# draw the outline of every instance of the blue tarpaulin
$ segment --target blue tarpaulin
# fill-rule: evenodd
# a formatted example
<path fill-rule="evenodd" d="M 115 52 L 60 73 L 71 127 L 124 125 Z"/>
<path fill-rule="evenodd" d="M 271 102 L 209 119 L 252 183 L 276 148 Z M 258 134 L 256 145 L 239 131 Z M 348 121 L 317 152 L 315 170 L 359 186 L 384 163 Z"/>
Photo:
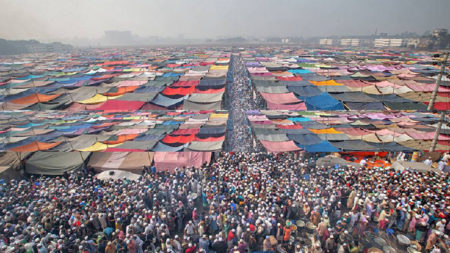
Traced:
<path fill-rule="evenodd" d="M 308 145 L 297 145 L 301 148 L 308 152 L 339 152 L 339 149 L 338 149 L 332 145 L 327 141 L 323 141 L 321 142 L 316 144 Z"/>
<path fill-rule="evenodd" d="M 315 134 L 313 133 L 309 133 L 311 134 L 288 134 L 287 136 L 289 139 L 294 141 L 300 145 L 310 145 L 317 144 L 323 141 L 322 140 L 322 139 Z"/>
<path fill-rule="evenodd" d="M 344 110 L 344 107 L 342 103 L 331 96 L 326 92 L 319 95 L 305 98 L 305 103 L 306 105 L 308 110 Z"/>
<path fill-rule="evenodd" d="M 319 88 L 313 85 L 308 85 L 306 86 L 288 86 L 287 89 L 291 92 L 295 93 L 299 99 L 303 100 L 307 97 L 315 96 L 319 95 L 323 93 Z"/>
<path fill-rule="evenodd" d="M 305 69 L 291 69 L 287 71 L 294 74 L 304 74 L 313 73 L 309 70 Z"/>

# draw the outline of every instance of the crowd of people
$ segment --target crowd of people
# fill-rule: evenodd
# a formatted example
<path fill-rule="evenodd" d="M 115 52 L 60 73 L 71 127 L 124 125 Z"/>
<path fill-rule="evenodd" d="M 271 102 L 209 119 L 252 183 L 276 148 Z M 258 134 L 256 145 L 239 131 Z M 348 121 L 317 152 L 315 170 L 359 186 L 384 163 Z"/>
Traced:
<path fill-rule="evenodd" d="M 212 163 L 201 168 L 180 168 L 171 173 L 151 169 L 143 173 L 139 180 L 101 181 L 91 174 L 76 172 L 59 177 L 33 177 L 23 180 L 6 181 L 0 184 L 0 252 L 7 252 L 59 253 L 72 252 L 131 253 L 154 252 L 190 253 L 197 252 L 238 253 L 261 251 L 292 252 L 360 252 L 373 246 L 366 235 L 378 233 L 392 236 L 402 234 L 407 236 L 426 252 L 447 252 L 450 242 L 448 236 L 450 230 L 449 215 L 450 209 L 449 174 L 422 173 L 411 170 L 400 172 L 386 168 L 326 167 L 316 165 L 315 160 L 296 154 L 241 153 L 221 153 Z"/>
<path fill-rule="evenodd" d="M 229 131 L 227 132 L 228 150 L 240 152 L 247 152 L 252 149 L 253 143 L 251 129 L 248 123 L 246 112 L 254 108 L 251 90 L 251 86 L 249 84 L 249 80 L 243 59 L 240 56 L 234 55 L 231 58 L 230 71 L 232 82 L 229 82 L 227 89 L 227 96 L 229 115 Z"/>

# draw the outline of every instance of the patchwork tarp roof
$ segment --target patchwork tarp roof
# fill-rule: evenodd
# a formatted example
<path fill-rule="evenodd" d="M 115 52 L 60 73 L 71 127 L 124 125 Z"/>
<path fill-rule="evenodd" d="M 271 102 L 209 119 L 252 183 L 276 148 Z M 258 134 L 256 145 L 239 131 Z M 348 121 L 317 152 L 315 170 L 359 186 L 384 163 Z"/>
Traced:
<path fill-rule="evenodd" d="M 410 152 L 414 150 L 428 150 L 435 133 L 435 126 L 438 115 L 431 113 L 417 113 L 398 112 L 390 113 L 381 111 L 373 112 L 359 112 L 349 113 L 344 111 L 331 113 L 322 111 L 310 112 L 276 111 L 248 111 L 248 118 L 252 127 L 252 133 L 268 151 L 275 152 L 273 148 L 263 144 L 269 141 L 293 141 L 302 149 L 308 152 L 367 151 L 390 151 L 394 152 L 403 151 Z M 450 136 L 445 134 L 441 133 L 437 150 L 442 152 L 450 147 Z M 304 127 L 299 129 L 295 126 Z"/>
<path fill-rule="evenodd" d="M 26 161 L 25 166 L 25 171 L 30 174 L 47 175 L 63 175 L 64 173 L 73 171 L 81 168 L 89 158 L 91 152 L 44 152 L 40 151 L 35 153 Z"/>
<path fill-rule="evenodd" d="M 88 166 L 93 168 L 97 171 L 103 171 L 112 169 L 116 169 L 123 170 L 136 173 L 140 173 L 144 166 L 149 166 L 152 164 L 154 153 L 152 152 L 94 152 L 88 162 Z"/>

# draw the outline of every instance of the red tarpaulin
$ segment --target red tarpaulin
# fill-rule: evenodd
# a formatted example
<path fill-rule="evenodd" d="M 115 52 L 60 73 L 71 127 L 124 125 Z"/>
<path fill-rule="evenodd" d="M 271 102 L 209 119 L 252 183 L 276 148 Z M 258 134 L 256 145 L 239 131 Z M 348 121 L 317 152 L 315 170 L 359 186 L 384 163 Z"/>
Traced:
<path fill-rule="evenodd" d="M 174 168 L 191 167 L 200 168 L 205 162 L 209 163 L 211 159 L 211 152 L 156 152 L 154 156 L 154 162 L 155 166 L 158 171 L 168 171 L 172 172 L 176 169 Z"/>
<path fill-rule="evenodd" d="M 200 129 L 196 128 L 191 128 L 193 129 L 179 129 L 175 130 L 170 134 L 173 135 L 189 135 L 196 134 L 198 133 Z"/>
<path fill-rule="evenodd" d="M 437 110 L 443 111 L 447 111 L 450 110 L 450 102 L 435 102 L 433 107 Z M 430 103 L 428 102 L 424 102 L 424 104 L 428 105 Z"/>
<path fill-rule="evenodd" d="M 193 135 L 176 135 L 178 136 L 170 135 L 166 135 L 163 139 L 162 141 L 165 143 L 170 143 L 168 144 L 177 143 L 189 143 L 195 140 L 195 134 L 191 134 Z"/>
<path fill-rule="evenodd" d="M 166 87 L 162 92 L 162 94 L 167 95 L 189 95 L 195 92 L 195 87 L 193 86 L 190 87 L 184 88 L 178 88 Z"/>
<path fill-rule="evenodd" d="M 188 87 L 197 86 L 199 84 L 199 80 L 191 80 L 187 81 L 180 81 L 174 82 L 174 83 L 169 86 L 171 87 Z"/>

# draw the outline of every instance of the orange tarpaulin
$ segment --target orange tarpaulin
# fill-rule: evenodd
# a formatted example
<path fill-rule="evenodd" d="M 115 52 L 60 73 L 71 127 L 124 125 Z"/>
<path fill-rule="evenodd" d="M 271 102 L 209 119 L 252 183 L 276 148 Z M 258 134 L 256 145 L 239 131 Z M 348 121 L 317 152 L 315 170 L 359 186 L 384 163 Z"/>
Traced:
<path fill-rule="evenodd" d="M 195 89 L 195 92 L 193 93 L 206 94 L 211 94 L 225 92 L 225 88 L 220 88 L 222 89 L 209 89 L 205 90 Z"/>
<path fill-rule="evenodd" d="M 118 75 L 116 74 L 107 74 L 105 75 L 104 75 L 96 77 L 91 78 L 92 80 L 97 81 L 107 79 L 112 78 Z"/>
<path fill-rule="evenodd" d="M 225 140 L 225 136 L 221 136 L 219 137 L 215 137 L 201 138 L 197 137 L 196 136 L 195 141 L 206 142 L 224 141 Z"/>
<path fill-rule="evenodd" d="M 36 93 L 35 93 L 28 96 L 13 100 L 9 101 L 16 104 L 33 104 L 41 102 L 47 102 L 52 100 L 60 96 L 61 94 L 48 95 Z"/>
<path fill-rule="evenodd" d="M 57 146 L 62 142 L 48 143 L 35 141 L 28 144 L 10 149 L 11 150 L 17 152 L 32 152 L 46 150 Z"/>
<path fill-rule="evenodd" d="M 342 132 L 335 130 L 337 129 L 332 128 L 328 128 L 326 129 L 308 129 L 312 132 L 318 134 L 342 134 Z"/>
<path fill-rule="evenodd" d="M 121 87 L 118 87 L 116 92 L 107 92 L 102 95 L 109 96 L 117 96 L 122 95 L 129 92 L 132 92 L 138 88 L 140 86 L 125 86 Z"/>
<path fill-rule="evenodd" d="M 325 81 L 308 81 L 310 82 L 317 86 L 340 86 L 343 84 L 338 83 L 333 80 L 329 80 Z"/>
<path fill-rule="evenodd" d="M 101 65 L 125 65 L 129 63 L 128 61 L 106 61 Z"/>
<path fill-rule="evenodd" d="M 139 134 L 123 134 L 125 135 L 120 135 L 116 138 L 118 139 L 104 141 L 103 143 L 105 144 L 109 144 L 109 145 L 113 144 L 117 144 L 122 143 L 126 141 L 135 139 Z"/>

